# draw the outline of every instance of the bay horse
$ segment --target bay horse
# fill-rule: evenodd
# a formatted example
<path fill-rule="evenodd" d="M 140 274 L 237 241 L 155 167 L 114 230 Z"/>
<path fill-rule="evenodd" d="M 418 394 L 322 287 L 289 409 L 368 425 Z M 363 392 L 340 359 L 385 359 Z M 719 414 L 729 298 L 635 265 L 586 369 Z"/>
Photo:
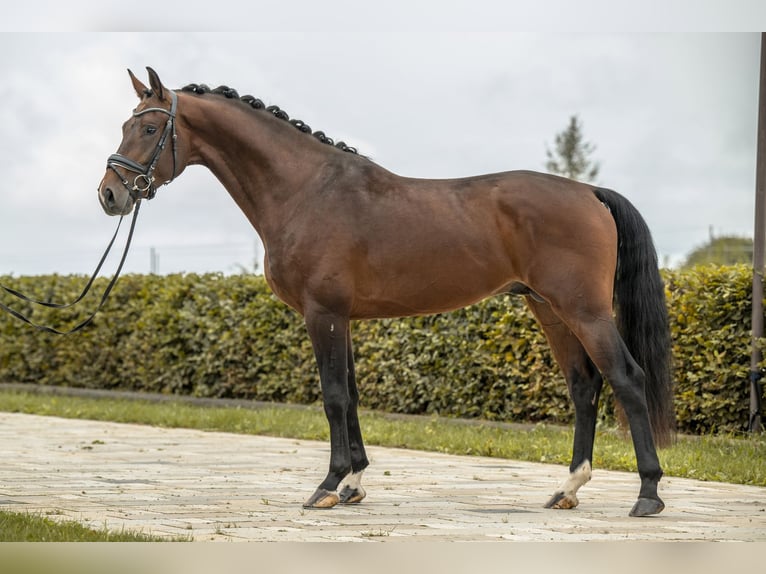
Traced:
<path fill-rule="evenodd" d="M 630 426 L 641 484 L 631 516 L 659 514 L 665 506 L 656 490 L 662 473 L 656 449 L 672 440 L 674 429 L 670 367 L 670 340 L 664 288 L 648 226 L 633 205 L 614 191 L 548 174 L 519 171 L 443 180 L 400 177 L 298 120 L 291 120 L 283 110 L 224 86 L 214 89 L 194 84 L 179 90 L 166 89 L 155 71 L 148 67 L 148 87 L 127 70 L 140 103 L 122 127 L 123 138 L 97 190 L 100 202 L 107 215 L 125 215 L 192 164 L 205 165 L 223 185 L 259 234 L 265 249 L 264 276 L 276 296 L 303 316 L 318 366 L 324 408 L 331 432 L 329 473 L 303 505 L 307 508 L 330 508 L 339 503 L 358 503 L 367 495 L 360 481 L 368 463 L 357 413 L 358 401 L 350 327 L 353 320 L 410 316 L 448 312 L 505 292 L 523 296 L 540 324 L 566 379 L 575 410 L 575 430 L 570 475 L 544 506 L 551 508 L 577 507 L 577 490 L 590 479 L 598 402 L 604 378 L 609 382 Z"/>

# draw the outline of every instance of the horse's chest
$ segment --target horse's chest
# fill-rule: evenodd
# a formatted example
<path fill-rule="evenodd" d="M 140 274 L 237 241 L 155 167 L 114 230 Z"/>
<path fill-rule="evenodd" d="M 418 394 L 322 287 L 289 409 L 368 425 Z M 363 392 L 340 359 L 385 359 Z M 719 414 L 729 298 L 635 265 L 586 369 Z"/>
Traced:
<path fill-rule="evenodd" d="M 296 287 L 295 269 L 291 269 L 283 264 L 283 259 L 271 257 L 267 253 L 264 259 L 264 275 L 268 285 L 278 298 L 291 307 L 301 313 L 303 312 L 303 306 L 301 302 L 301 290 Z"/>

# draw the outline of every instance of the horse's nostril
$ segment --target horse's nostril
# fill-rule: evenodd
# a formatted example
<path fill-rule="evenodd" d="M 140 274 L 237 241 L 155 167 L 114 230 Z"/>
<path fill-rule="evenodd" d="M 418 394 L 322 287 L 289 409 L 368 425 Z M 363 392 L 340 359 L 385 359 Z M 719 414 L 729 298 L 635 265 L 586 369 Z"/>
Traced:
<path fill-rule="evenodd" d="M 115 204 L 115 199 L 114 194 L 111 188 L 107 187 L 104 191 L 104 198 L 105 202 L 108 207 L 113 207 Z"/>

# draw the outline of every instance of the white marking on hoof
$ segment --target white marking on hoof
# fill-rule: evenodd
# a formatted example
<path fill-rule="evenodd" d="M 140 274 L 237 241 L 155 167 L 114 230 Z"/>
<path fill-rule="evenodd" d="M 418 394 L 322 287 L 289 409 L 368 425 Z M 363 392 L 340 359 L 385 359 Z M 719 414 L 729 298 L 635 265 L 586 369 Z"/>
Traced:
<path fill-rule="evenodd" d="M 340 496 L 340 501 L 343 503 L 357 503 L 366 497 L 366 492 L 361 485 L 362 476 L 364 471 L 350 473 L 345 477 L 339 486 Z"/>
<path fill-rule="evenodd" d="M 574 494 L 586 483 L 591 480 L 592 474 L 592 469 L 589 461 L 586 460 L 572 472 L 567 480 L 561 486 L 560 490 L 566 494 Z"/>
<path fill-rule="evenodd" d="M 569 478 L 563 482 L 561 486 L 546 504 L 545 508 L 568 509 L 575 508 L 579 503 L 576 493 L 579 489 L 591 479 L 592 473 L 590 462 L 586 460 L 570 474 Z"/>
<path fill-rule="evenodd" d="M 361 482 L 362 476 L 364 471 L 363 471 L 349 473 L 341 482 L 341 486 L 345 486 L 353 489 L 357 489 L 361 488 Z"/>

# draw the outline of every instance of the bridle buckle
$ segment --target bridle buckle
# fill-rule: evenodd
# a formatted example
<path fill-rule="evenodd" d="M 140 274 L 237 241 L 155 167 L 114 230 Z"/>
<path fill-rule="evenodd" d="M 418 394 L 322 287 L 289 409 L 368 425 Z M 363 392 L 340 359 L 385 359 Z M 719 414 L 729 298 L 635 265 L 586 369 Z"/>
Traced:
<path fill-rule="evenodd" d="M 155 177 L 144 174 L 139 174 L 135 177 L 132 190 L 142 193 L 146 193 L 152 188 Z M 144 184 L 142 187 L 140 184 L 140 180 L 143 180 Z"/>

